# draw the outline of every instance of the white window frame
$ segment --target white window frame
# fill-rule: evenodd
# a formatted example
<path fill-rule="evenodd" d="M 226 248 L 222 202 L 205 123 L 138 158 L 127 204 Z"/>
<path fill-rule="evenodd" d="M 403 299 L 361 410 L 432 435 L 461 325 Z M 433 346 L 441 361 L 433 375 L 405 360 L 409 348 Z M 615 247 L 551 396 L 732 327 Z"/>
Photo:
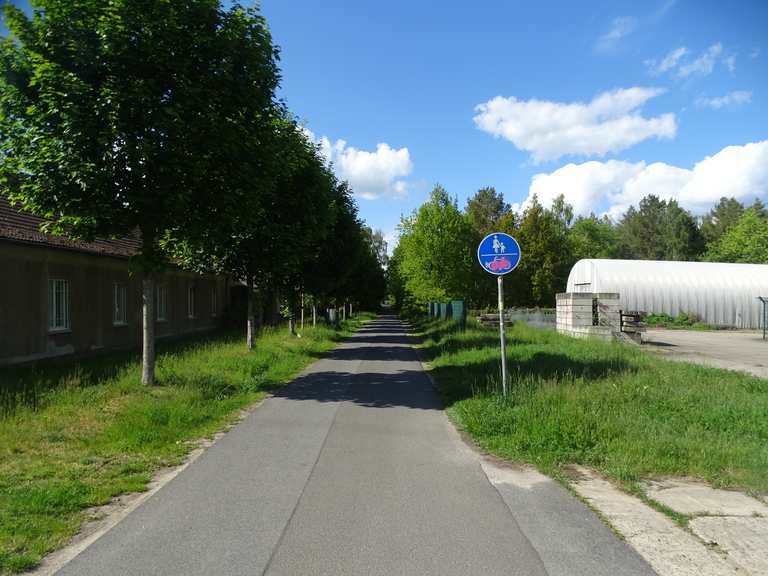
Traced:
<path fill-rule="evenodd" d="M 188 319 L 196 319 L 196 289 L 195 285 L 189 285 L 187 293 L 187 315 Z"/>
<path fill-rule="evenodd" d="M 218 317 L 218 295 L 217 286 L 214 284 L 211 289 L 211 317 Z"/>
<path fill-rule="evenodd" d="M 156 287 L 156 320 L 159 322 L 164 322 L 168 321 L 168 310 L 167 287 L 163 284 L 158 284 Z"/>
<path fill-rule="evenodd" d="M 70 314 L 70 291 L 69 280 L 60 278 L 48 278 L 48 330 L 50 333 L 63 332 L 71 331 Z"/>
<path fill-rule="evenodd" d="M 127 288 L 126 284 L 116 282 L 113 285 L 113 326 L 128 326 L 127 303 Z"/>

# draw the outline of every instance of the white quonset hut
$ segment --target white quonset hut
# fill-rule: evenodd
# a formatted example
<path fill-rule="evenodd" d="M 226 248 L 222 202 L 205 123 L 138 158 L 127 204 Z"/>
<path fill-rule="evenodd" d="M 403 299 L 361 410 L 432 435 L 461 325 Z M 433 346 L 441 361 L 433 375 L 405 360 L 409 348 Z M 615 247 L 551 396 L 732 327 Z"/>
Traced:
<path fill-rule="evenodd" d="M 694 314 L 703 322 L 714 325 L 748 329 L 757 329 L 761 327 L 761 303 L 758 296 L 768 296 L 768 265 L 694 262 L 592 259 L 585 259 L 577 262 L 571 270 L 567 285 L 567 292 L 618 293 L 621 310 L 627 311 L 640 311 L 648 313 L 664 313 L 674 316 L 684 313 Z"/>

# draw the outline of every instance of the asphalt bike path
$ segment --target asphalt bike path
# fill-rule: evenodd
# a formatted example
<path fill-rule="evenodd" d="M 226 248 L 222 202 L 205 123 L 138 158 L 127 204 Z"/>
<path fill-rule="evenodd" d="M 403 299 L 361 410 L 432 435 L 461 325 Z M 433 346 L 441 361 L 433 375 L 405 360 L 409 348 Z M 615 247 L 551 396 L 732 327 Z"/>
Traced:
<path fill-rule="evenodd" d="M 531 486 L 490 482 L 481 465 L 482 458 L 462 441 L 448 419 L 400 321 L 392 316 L 378 317 L 271 397 L 160 490 L 56 573 L 61 576 L 240 575 L 449 575 L 592 576 L 608 575 L 652 576 L 654 571 L 582 504 L 553 482 Z"/>

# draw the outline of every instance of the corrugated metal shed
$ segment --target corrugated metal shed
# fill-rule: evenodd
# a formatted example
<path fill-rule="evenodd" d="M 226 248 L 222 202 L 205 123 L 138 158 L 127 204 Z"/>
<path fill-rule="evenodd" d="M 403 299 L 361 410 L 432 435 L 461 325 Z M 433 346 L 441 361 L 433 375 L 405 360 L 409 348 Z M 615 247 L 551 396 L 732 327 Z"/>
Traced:
<path fill-rule="evenodd" d="M 567 285 L 567 292 L 615 292 L 620 294 L 620 305 L 623 310 L 641 311 L 649 313 L 664 313 L 674 316 L 684 313 L 694 314 L 703 322 L 714 325 L 751 329 L 761 328 L 760 316 L 761 306 L 758 296 L 768 296 L 768 265 L 669 261 L 586 259 L 577 262 L 571 270 Z"/>

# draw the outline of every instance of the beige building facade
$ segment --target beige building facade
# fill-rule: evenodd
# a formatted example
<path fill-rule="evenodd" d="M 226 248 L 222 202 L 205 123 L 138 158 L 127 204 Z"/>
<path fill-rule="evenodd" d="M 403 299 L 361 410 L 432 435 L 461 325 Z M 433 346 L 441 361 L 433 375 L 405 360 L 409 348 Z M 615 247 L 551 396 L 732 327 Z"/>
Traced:
<path fill-rule="evenodd" d="M 79 243 L 39 232 L 41 219 L 17 212 L 0 196 L 0 365 L 66 355 L 94 353 L 101 350 L 138 347 L 141 342 L 141 276 L 129 272 L 129 257 L 138 247 L 137 239 L 100 240 L 90 243 Z M 215 328 L 221 324 L 228 304 L 229 280 L 225 276 L 193 274 L 174 267 L 158 276 L 155 297 L 157 338 L 181 335 Z"/>

